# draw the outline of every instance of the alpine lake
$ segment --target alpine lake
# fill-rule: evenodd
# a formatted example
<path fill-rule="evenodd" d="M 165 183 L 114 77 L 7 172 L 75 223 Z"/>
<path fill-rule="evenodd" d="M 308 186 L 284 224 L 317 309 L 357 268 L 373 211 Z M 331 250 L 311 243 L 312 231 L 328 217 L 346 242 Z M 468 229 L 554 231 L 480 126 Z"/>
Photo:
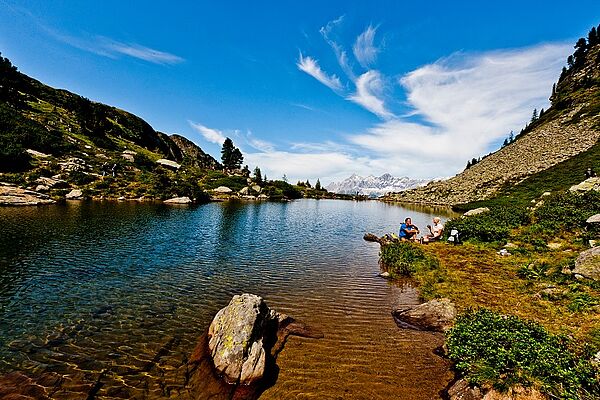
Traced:
<path fill-rule="evenodd" d="M 442 334 L 400 329 L 390 314 L 396 306 L 419 303 L 418 293 L 411 281 L 391 282 L 378 276 L 379 245 L 363 241 L 363 234 L 397 232 L 399 224 L 409 215 L 423 233 L 433 216 L 450 217 L 449 210 L 413 206 L 391 205 L 376 201 L 300 200 L 289 202 L 242 203 L 238 202 L 213 203 L 196 206 L 171 206 L 155 203 L 92 201 L 40 207 L 0 208 L 0 375 L 19 370 L 33 377 L 52 372 L 72 383 L 51 398 L 81 398 L 81 383 L 103 382 L 94 398 L 166 398 L 165 383 L 186 360 L 217 311 L 228 303 L 233 295 L 247 292 L 262 296 L 271 308 L 287 314 L 323 332 L 323 339 L 291 337 L 276 361 L 280 369 L 276 383 L 264 392 L 260 399 L 436 399 L 453 377 L 447 361 L 433 353 L 443 342 Z"/>

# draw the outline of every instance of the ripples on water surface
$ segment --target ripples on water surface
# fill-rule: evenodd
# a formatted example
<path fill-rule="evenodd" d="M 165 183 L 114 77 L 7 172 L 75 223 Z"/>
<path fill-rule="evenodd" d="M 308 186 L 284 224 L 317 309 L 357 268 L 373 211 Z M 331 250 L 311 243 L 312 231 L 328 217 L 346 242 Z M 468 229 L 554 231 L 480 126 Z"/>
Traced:
<path fill-rule="evenodd" d="M 78 391 L 75 381 L 95 382 L 104 370 L 99 398 L 124 397 L 153 398 L 165 395 L 160 383 L 184 361 L 218 309 L 224 306 L 235 293 L 250 292 L 262 295 L 270 306 L 324 331 L 325 339 L 315 340 L 291 337 L 277 361 L 281 369 L 276 385 L 266 391 L 261 398 L 433 399 L 451 378 L 444 361 L 431 352 L 443 342 L 440 335 L 398 329 L 389 313 L 395 305 L 417 303 L 416 293 L 410 285 L 398 286 L 377 277 L 378 246 L 361 240 L 364 232 L 393 232 L 407 215 L 423 229 L 437 210 L 416 208 L 408 209 L 376 202 L 320 201 L 304 200 L 287 203 L 217 203 L 194 207 L 171 207 L 155 204 L 112 203 L 89 202 L 37 208 L 0 208 L 0 372 L 23 370 L 33 375 L 45 372 L 56 372 L 74 381 L 71 393 L 54 393 L 55 398 L 67 398 Z"/>

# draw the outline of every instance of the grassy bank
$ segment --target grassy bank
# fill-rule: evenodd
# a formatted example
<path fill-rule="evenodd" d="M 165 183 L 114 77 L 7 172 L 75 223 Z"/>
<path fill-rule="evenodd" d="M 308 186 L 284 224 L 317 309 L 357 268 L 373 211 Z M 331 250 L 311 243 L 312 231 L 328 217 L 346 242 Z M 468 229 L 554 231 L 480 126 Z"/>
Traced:
<path fill-rule="evenodd" d="M 380 256 L 381 265 L 393 276 L 412 276 L 418 283 L 423 300 L 446 297 L 452 300 L 463 315 L 449 337 L 450 356 L 456 363 L 458 371 L 475 384 L 493 386 L 503 389 L 516 384 L 536 387 L 555 398 L 574 399 L 600 398 L 598 369 L 588 362 L 591 355 L 600 350 L 600 282 L 587 279 L 576 279 L 571 271 L 580 252 L 587 249 L 590 239 L 600 239 L 600 232 L 586 225 L 585 220 L 590 216 L 600 212 L 600 193 L 594 192 L 579 195 L 562 192 L 540 198 L 533 207 L 515 204 L 511 207 L 501 203 L 489 204 L 491 212 L 448 221 L 445 227 L 459 229 L 465 242 L 457 247 L 443 242 L 422 245 L 409 243 L 392 243 L 382 246 Z M 497 254 L 504 247 L 511 254 L 506 256 Z"/>

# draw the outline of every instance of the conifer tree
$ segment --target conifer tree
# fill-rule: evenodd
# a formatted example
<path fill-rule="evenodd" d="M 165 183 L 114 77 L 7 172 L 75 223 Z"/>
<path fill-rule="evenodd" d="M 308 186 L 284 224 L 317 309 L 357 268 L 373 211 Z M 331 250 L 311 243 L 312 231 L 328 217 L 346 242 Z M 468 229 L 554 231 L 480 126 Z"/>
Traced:
<path fill-rule="evenodd" d="M 320 181 L 318 178 L 315 184 L 315 190 L 319 191 L 320 189 L 321 191 L 321 186 Z"/>
<path fill-rule="evenodd" d="M 234 146 L 233 142 L 230 138 L 226 138 L 223 144 L 221 152 L 222 156 L 221 157 L 225 169 L 230 170 L 239 169 L 243 161 L 243 156 L 240 150 Z"/>
<path fill-rule="evenodd" d="M 534 108 L 531 119 L 530 123 L 531 123 L 535 122 L 538 118 L 538 114 L 537 109 Z"/>
<path fill-rule="evenodd" d="M 305 185 L 306 187 L 310 188 L 312 187 L 308 179 L 307 178 Z"/>
<path fill-rule="evenodd" d="M 256 183 L 260 185 L 262 182 L 262 174 L 260 169 L 257 165 L 254 170 L 254 179 Z"/>

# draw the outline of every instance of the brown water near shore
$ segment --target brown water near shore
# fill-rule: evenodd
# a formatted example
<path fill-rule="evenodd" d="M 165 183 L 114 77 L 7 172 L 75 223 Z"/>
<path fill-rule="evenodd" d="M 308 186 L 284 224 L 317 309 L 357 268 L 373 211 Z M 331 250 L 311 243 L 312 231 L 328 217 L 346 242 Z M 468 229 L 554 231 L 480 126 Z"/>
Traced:
<path fill-rule="evenodd" d="M 241 204 L 210 204 L 205 206 L 172 208 L 151 204 L 83 203 L 27 209 L 0 209 L 0 374 L 19 370 L 34 378 L 45 376 L 44 385 L 52 386 L 48 376 L 62 378 L 62 388 L 51 395 L 52 399 L 85 398 L 93 388 L 95 398 L 176 398 L 182 396 L 182 366 L 215 313 L 235 294 L 248 291 L 263 296 L 271 308 L 288 314 L 324 332 L 324 339 L 290 337 L 277 362 L 280 368 L 278 381 L 261 396 L 266 399 L 436 399 L 452 377 L 446 361 L 432 353 L 443 341 L 442 335 L 398 329 L 390 313 L 398 305 L 418 303 L 417 294 L 409 281 L 400 286 L 378 277 L 378 245 L 361 240 L 365 231 L 380 233 L 396 231 L 399 222 L 409 215 L 417 225 L 424 227 L 434 213 L 373 202 L 309 201 L 285 203 Z"/>

